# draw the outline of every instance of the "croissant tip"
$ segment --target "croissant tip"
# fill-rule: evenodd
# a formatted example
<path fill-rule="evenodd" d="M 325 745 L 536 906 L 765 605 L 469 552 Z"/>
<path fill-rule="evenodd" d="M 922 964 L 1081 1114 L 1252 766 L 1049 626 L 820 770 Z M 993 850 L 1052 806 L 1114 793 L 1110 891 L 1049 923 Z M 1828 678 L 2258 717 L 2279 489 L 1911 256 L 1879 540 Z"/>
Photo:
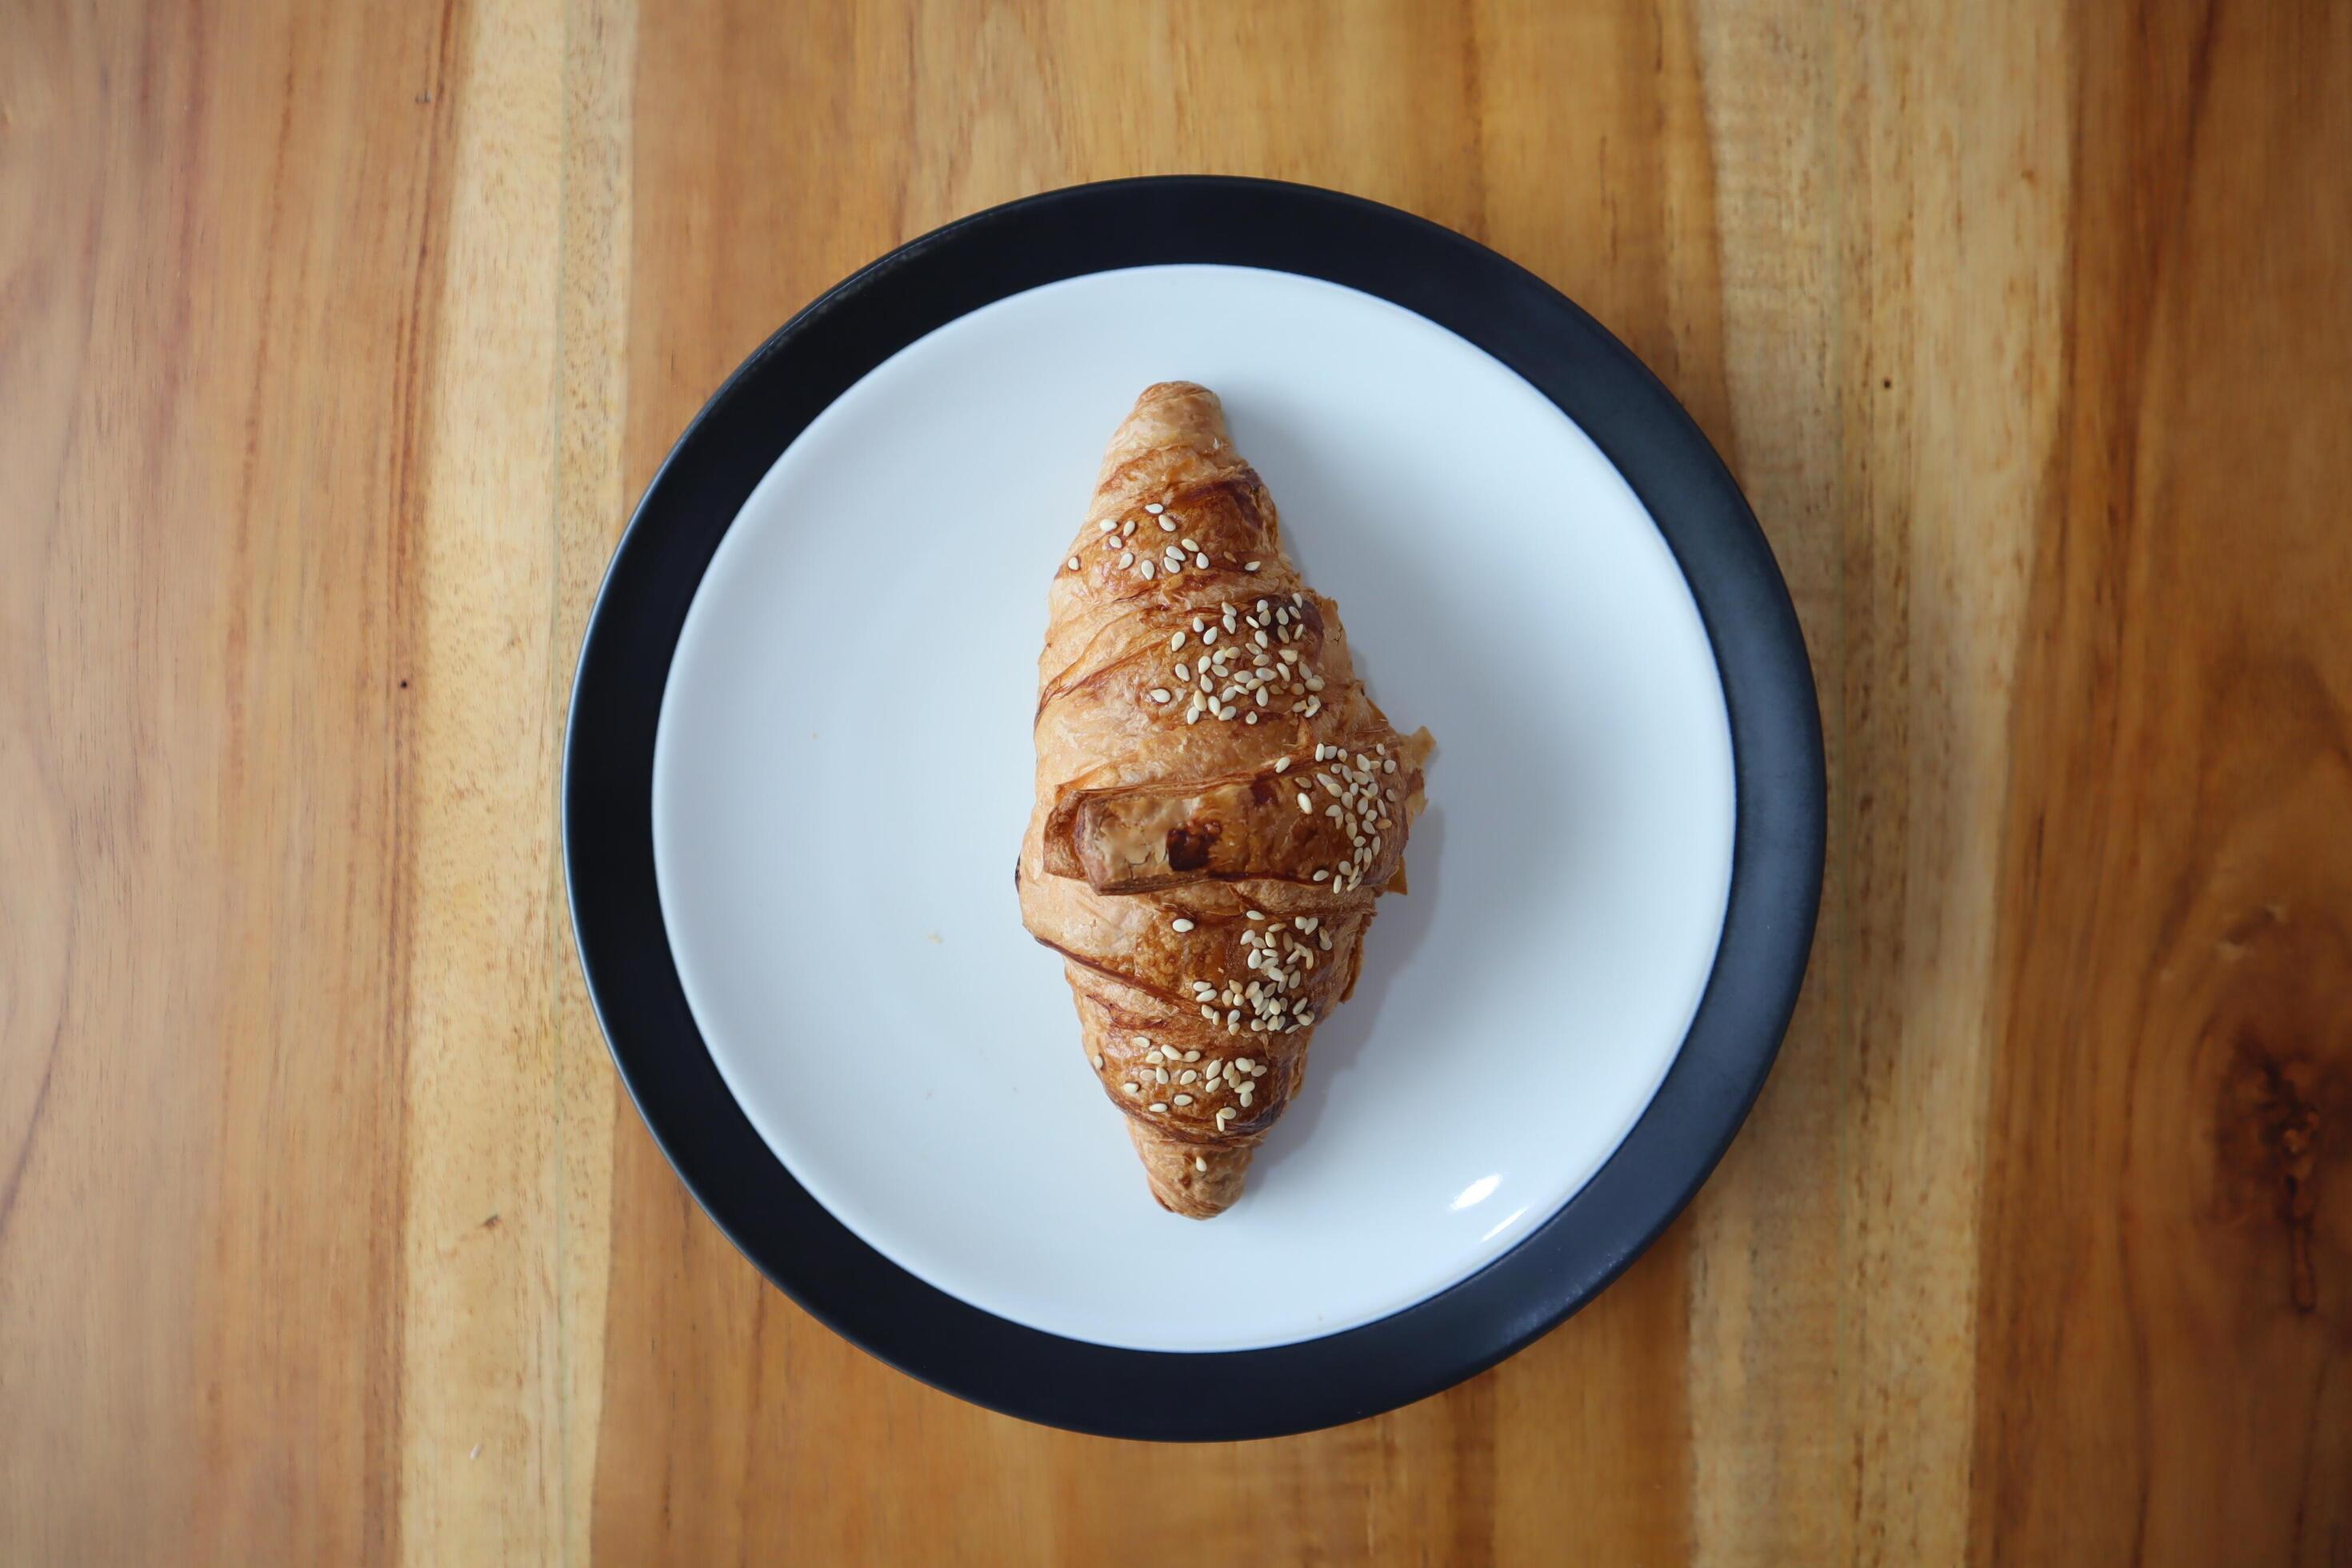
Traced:
<path fill-rule="evenodd" d="M 1209 1219 L 1226 1211 L 1241 1197 L 1255 1152 L 1255 1143 L 1200 1145 L 1175 1139 L 1129 1120 L 1129 1133 L 1146 1173 L 1151 1195 L 1166 1211 L 1186 1218 Z"/>

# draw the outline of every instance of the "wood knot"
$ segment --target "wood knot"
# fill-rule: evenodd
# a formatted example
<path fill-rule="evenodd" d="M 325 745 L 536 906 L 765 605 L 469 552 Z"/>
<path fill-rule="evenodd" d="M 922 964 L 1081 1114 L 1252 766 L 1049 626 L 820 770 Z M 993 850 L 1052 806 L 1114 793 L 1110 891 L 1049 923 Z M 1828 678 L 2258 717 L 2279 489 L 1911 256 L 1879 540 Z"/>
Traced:
<path fill-rule="evenodd" d="M 2304 1054 L 2274 1052 L 2252 1035 L 2241 1035 L 2224 1080 L 2217 1146 L 2223 1166 L 2266 1205 L 2288 1234 L 2292 1300 L 2299 1312 L 2315 1310 L 2317 1296 L 2313 1242 L 2319 1171 L 2339 1140 L 2347 1090 L 2341 1068 Z"/>

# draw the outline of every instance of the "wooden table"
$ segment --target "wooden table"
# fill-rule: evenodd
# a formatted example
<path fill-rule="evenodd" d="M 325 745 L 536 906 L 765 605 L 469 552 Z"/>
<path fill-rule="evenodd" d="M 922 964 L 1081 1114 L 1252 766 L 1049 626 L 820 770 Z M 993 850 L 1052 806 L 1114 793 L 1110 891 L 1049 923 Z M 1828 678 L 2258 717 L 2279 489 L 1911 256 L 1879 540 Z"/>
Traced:
<path fill-rule="evenodd" d="M 11 1563 L 672 1561 L 952 1563 L 2352 1562 L 2352 5 L 1730 4 L 776 5 L 765 0 L 170 5 L 0 0 L 0 1558 Z M 1820 678 L 1832 779 L 1830 879 L 1806 1000 L 1756 1116 L 1694 1209 L 1604 1299 L 1502 1369 L 1403 1412 L 1295 1441 L 1175 1450 L 1075 1437 L 982 1413 L 880 1367 L 768 1289 L 688 1201 L 619 1094 L 575 970 L 555 846 L 557 748 L 583 617 L 627 507 L 685 418 L 751 344 L 833 279 L 911 235 L 989 203 L 1072 181 L 1158 171 L 1253 172 L 1346 187 L 1452 224 L 1543 273 L 1626 339 L 1686 402 L 1748 488 L 1800 604 Z"/>

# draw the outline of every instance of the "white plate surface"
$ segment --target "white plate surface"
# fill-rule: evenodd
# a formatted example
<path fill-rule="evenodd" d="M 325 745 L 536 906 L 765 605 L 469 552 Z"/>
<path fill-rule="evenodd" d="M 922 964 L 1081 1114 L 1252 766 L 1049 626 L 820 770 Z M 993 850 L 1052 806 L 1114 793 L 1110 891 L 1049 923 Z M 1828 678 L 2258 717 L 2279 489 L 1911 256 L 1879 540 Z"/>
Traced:
<path fill-rule="evenodd" d="M 1444 1289 L 1505 1252 L 1581 1187 L 1639 1118 L 1677 1051 L 1712 963 L 1728 889 L 1734 798 L 1725 700 L 1695 604 L 1645 510 L 1596 447 L 1548 401 L 1487 354 L 1404 309 L 1323 281 L 1255 269 L 1187 266 L 1096 274 L 1006 299 L 925 337 L 864 378 L 800 435 L 754 492 L 709 566 L 676 651 L 656 740 L 653 826 L 662 908 L 686 993 L 719 1068 L 761 1134 L 804 1187 L 878 1250 L 938 1287 L 1004 1318 L 1077 1339 L 1150 1350 L 1239 1350 L 1297 1342 L 1377 1319 Z M 1237 446 L 1266 479 L 1307 579 L 1340 603 L 1370 690 L 1402 729 L 1429 724 L 1440 747 L 1408 857 L 1412 894 L 1382 900 L 1358 994 L 1318 1029 L 1306 1087 L 1257 1159 L 1243 1202 L 1209 1224 L 1170 1217 L 1152 1204 L 1127 1139 L 1084 1060 L 1059 961 L 1021 929 L 1012 871 L 1031 798 L 1030 723 L 1046 587 L 1085 510 L 1103 443 L 1143 385 L 1198 379 L 1223 396 Z"/>

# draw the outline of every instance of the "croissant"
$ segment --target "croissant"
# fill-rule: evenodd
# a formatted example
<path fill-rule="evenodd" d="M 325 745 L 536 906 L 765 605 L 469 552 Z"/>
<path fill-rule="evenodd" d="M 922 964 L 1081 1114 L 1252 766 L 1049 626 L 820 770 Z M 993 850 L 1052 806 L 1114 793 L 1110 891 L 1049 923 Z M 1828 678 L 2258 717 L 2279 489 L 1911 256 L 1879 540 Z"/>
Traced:
<path fill-rule="evenodd" d="M 1174 1214 L 1208 1219 L 1237 1200 L 1255 1150 L 1298 1090 L 1317 1023 L 1353 991 L 1378 894 L 1405 889 L 1402 858 L 1410 826 L 1422 809 L 1428 731 L 1400 737 L 1356 678 L 1336 605 L 1307 588 L 1286 555 L 1276 508 L 1261 479 L 1232 447 L 1219 399 L 1202 385 L 1174 381 L 1147 387 L 1109 443 L 1087 521 L 1052 584 L 1035 721 L 1036 795 L 1016 875 L 1025 928 L 1063 958 L 1089 1064 L 1126 1122 L 1155 1198 Z"/>

